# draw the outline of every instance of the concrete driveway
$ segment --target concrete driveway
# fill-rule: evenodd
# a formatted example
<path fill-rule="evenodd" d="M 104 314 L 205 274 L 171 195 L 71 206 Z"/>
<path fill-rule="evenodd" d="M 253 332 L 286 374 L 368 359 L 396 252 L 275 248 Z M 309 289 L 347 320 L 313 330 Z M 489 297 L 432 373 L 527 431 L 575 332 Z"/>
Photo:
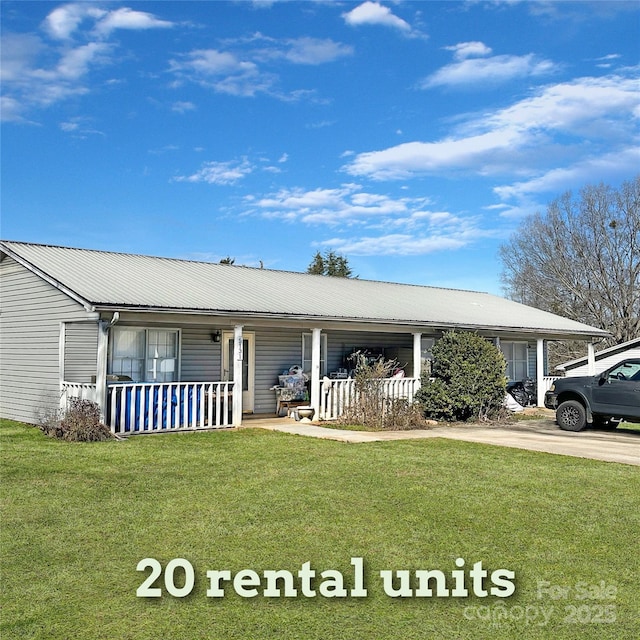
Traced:
<path fill-rule="evenodd" d="M 446 438 L 565 455 L 636 465 L 640 465 L 640 432 L 622 431 L 587 430 L 575 433 L 561 430 L 553 419 L 529 420 L 505 426 L 462 426 L 458 427 L 436 426 L 427 430 L 384 432 L 364 432 L 335 429 L 323 427 L 317 424 L 304 424 L 288 419 L 279 420 L 250 420 L 246 426 L 255 426 L 299 435 L 357 443 L 392 440 L 432 438 Z"/>

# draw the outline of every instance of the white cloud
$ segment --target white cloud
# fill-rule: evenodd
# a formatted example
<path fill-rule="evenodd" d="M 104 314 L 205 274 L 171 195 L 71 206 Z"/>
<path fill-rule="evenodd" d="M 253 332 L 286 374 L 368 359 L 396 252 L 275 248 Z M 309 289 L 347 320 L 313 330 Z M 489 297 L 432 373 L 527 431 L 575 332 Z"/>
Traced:
<path fill-rule="evenodd" d="M 622 57 L 621 56 L 620 54 L 609 54 L 595 59 L 598 62 L 602 62 L 616 60 Z"/>
<path fill-rule="evenodd" d="M 75 96 L 86 94 L 90 91 L 88 76 L 95 67 L 111 63 L 116 46 L 108 42 L 109 34 L 118 29 L 135 30 L 172 27 L 173 23 L 157 18 L 149 13 L 137 11 L 124 7 L 109 12 L 90 2 L 65 4 L 53 9 L 41 24 L 43 37 L 32 34 L 6 34 L 3 38 L 2 52 L 3 56 L 2 65 L 3 88 L 10 110 L 3 114 L 3 119 L 21 120 L 30 109 L 49 106 Z"/>
<path fill-rule="evenodd" d="M 189 70 L 197 73 L 203 76 L 212 76 L 249 73 L 255 72 L 257 68 L 254 63 L 242 60 L 235 55 L 229 52 L 223 52 L 213 49 L 198 49 L 186 54 L 183 61 L 171 60 L 171 69 L 179 71 Z"/>
<path fill-rule="evenodd" d="M 332 248 L 341 253 L 350 255 L 371 256 L 410 256 L 423 255 L 435 252 L 460 249 L 470 243 L 470 238 L 437 235 L 429 236 L 417 236 L 413 234 L 387 234 L 385 235 L 346 239 L 342 238 L 334 238 L 321 244 Z"/>
<path fill-rule="evenodd" d="M 394 28 L 407 33 L 411 31 L 410 25 L 405 21 L 392 13 L 389 8 L 381 5 L 380 3 L 367 0 L 363 3 L 352 10 L 342 15 L 346 23 L 352 26 L 371 25 L 379 25 Z"/>
<path fill-rule="evenodd" d="M 495 236 L 495 232 L 481 228 L 479 216 L 459 216 L 443 210 L 431 210 L 429 198 L 400 198 L 363 189 L 360 185 L 352 183 L 335 188 L 321 188 L 310 190 L 298 188 L 284 189 L 261 198 L 250 195 L 245 198 L 246 213 L 284 222 L 347 229 L 367 229 L 364 235 L 332 238 L 317 243 L 352 255 L 422 255 L 436 251 L 456 249 L 473 244 L 481 238 Z M 383 235 L 378 236 L 374 233 L 381 230 Z"/>
<path fill-rule="evenodd" d="M 632 120 L 640 117 L 640 88 L 637 77 L 625 77 L 617 75 L 579 78 L 573 81 L 543 87 L 533 97 L 525 99 L 488 117 L 484 125 L 478 121 L 478 126 L 487 126 L 493 128 L 514 127 L 521 131 L 541 129 L 553 132 L 566 133 L 594 138 L 607 137 L 622 133 L 622 138 L 634 132 L 636 125 Z"/>
<path fill-rule="evenodd" d="M 2 36 L 2 45 L 0 49 L 0 77 L 5 85 L 4 92 L 14 83 L 22 83 L 31 72 L 39 55 L 46 47 L 39 37 L 31 34 L 15 34 L 9 33 Z"/>
<path fill-rule="evenodd" d="M 558 70 L 558 66 L 549 60 L 539 59 L 532 54 L 522 56 L 503 55 L 486 58 L 465 58 L 457 62 L 443 67 L 420 82 L 418 86 L 424 89 L 440 86 L 458 87 L 472 85 L 492 85 L 506 82 L 515 78 L 534 77 L 551 74 Z"/>
<path fill-rule="evenodd" d="M 172 22 L 160 19 L 149 13 L 140 11 L 135 11 L 129 8 L 123 7 L 107 13 L 98 21 L 95 28 L 97 33 L 106 36 L 116 29 L 137 30 L 143 30 L 159 28 L 170 28 L 174 26 Z"/>
<path fill-rule="evenodd" d="M 239 96 L 252 96 L 259 92 L 266 92 L 270 90 L 275 79 L 267 74 L 261 74 L 256 64 L 250 61 L 245 60 L 230 52 L 213 49 L 198 49 L 186 54 L 180 59 L 174 59 L 170 61 L 170 71 L 174 73 L 180 78 L 194 82 L 221 93 Z"/>
<path fill-rule="evenodd" d="M 78 80 L 85 75 L 93 64 L 102 64 L 108 62 L 107 54 L 111 51 L 111 44 L 91 42 L 85 45 L 81 45 L 66 52 L 61 58 L 55 70 L 51 75 L 59 79 Z M 48 73 L 42 73 L 42 77 L 46 77 Z"/>
<path fill-rule="evenodd" d="M 451 138 L 435 142 L 409 142 L 381 151 L 359 154 L 346 170 L 353 175 L 366 175 L 378 180 L 407 178 L 416 174 L 436 172 L 448 169 L 472 169 L 477 167 L 479 163 L 488 161 L 492 154 L 499 150 L 503 151 L 511 149 L 514 143 L 518 142 L 518 132 L 504 128 L 477 135 L 457 139 Z"/>
<path fill-rule="evenodd" d="M 104 136 L 105 134 L 101 131 L 97 130 L 91 123 L 90 118 L 76 117 L 69 120 L 59 123 L 59 126 L 62 131 L 71 135 L 76 138 L 85 139 L 90 135 L 97 135 Z"/>
<path fill-rule="evenodd" d="M 2 113 L 3 120 L 23 120 L 27 111 L 33 107 L 46 107 L 71 97 L 85 94 L 89 91 L 85 84 L 86 77 L 92 68 L 110 63 L 111 44 L 94 42 L 73 47 L 65 46 L 58 55 L 52 66 L 44 67 L 38 65 L 39 58 L 49 52 L 43 42 L 35 36 L 9 34 L 3 38 L 1 69 L 6 109 Z"/>
<path fill-rule="evenodd" d="M 64 40 L 69 39 L 85 19 L 90 18 L 97 20 L 106 15 L 106 11 L 88 3 L 73 3 L 60 6 L 51 11 L 44 21 L 44 28 L 52 38 Z"/>
<path fill-rule="evenodd" d="M 478 57 L 487 56 L 492 53 L 492 49 L 481 42 L 477 41 L 472 41 L 470 42 L 465 42 L 450 46 L 444 47 L 445 50 L 453 51 L 455 60 L 463 60 L 469 57 Z"/>
<path fill-rule="evenodd" d="M 233 185 L 254 171 L 255 167 L 245 158 L 239 161 L 219 162 L 206 162 L 198 172 L 188 176 L 180 176 L 173 179 L 178 182 L 189 182 L 196 183 L 203 182 L 208 184 L 225 185 Z"/>
<path fill-rule="evenodd" d="M 102 9 L 91 3 L 70 3 L 56 8 L 49 13 L 44 22 L 44 28 L 52 38 L 62 40 L 69 40 L 86 20 L 92 20 L 94 24 L 94 33 L 102 37 L 107 37 L 116 29 L 143 30 L 157 28 L 169 28 L 175 25 L 171 22 L 160 19 L 147 12 L 137 11 L 124 7 L 109 11 Z"/>
<path fill-rule="evenodd" d="M 10 122 L 18 122 L 23 120 L 21 104 L 16 99 L 6 96 L 0 96 L 0 111 L 3 121 Z"/>
<path fill-rule="evenodd" d="M 567 185 L 606 182 L 614 183 L 622 176 L 637 173 L 640 163 L 640 146 L 632 145 L 612 153 L 590 158 L 586 158 L 572 165 L 548 170 L 528 180 L 516 182 L 510 185 L 503 185 L 494 187 L 493 191 L 502 201 L 510 201 L 515 200 L 518 204 L 515 211 L 520 211 L 523 202 L 528 202 L 533 197 L 539 194 L 565 192 Z M 508 215 L 514 213 L 511 208 L 505 213 Z"/>
<path fill-rule="evenodd" d="M 290 62 L 297 64 L 318 65 L 333 61 L 339 58 L 353 54 L 353 47 L 327 39 L 320 39 L 307 37 L 303 37 L 287 41 L 288 49 L 283 55 Z"/>
<path fill-rule="evenodd" d="M 630 140 L 637 139 L 637 120 L 640 116 L 640 88 L 635 77 L 608 76 L 597 78 L 589 77 L 541 88 L 532 96 L 492 113 L 476 115 L 460 125 L 452 136 L 432 142 L 411 142 L 376 151 L 358 154 L 345 168 L 348 173 L 380 180 L 405 178 L 415 175 L 449 173 L 454 170 L 467 171 L 478 174 L 527 175 L 537 174 L 557 157 L 576 164 L 586 155 L 593 157 L 610 153 L 614 148 L 626 147 Z"/>
<path fill-rule="evenodd" d="M 262 92 L 284 101 L 310 100 L 320 102 L 316 97 L 316 93 L 313 89 L 292 90 L 285 94 L 278 90 L 279 76 L 274 72 L 266 69 L 284 61 L 292 64 L 317 65 L 328 63 L 353 53 L 353 48 L 329 39 L 321 39 L 306 37 L 283 40 L 278 40 L 256 32 L 251 37 L 224 41 L 224 45 L 229 49 L 204 49 L 194 50 L 171 60 L 169 70 L 181 81 L 194 82 L 217 92 L 238 96 L 252 97 Z"/>
<path fill-rule="evenodd" d="M 185 113 L 189 111 L 193 111 L 196 110 L 196 106 L 192 102 L 186 101 L 178 101 L 172 104 L 171 110 L 178 113 Z"/>
<path fill-rule="evenodd" d="M 345 184 L 338 188 L 307 190 L 297 188 L 285 189 L 261 198 L 252 198 L 248 201 L 255 212 L 269 218 L 279 218 L 311 224 L 371 224 L 373 220 L 394 219 L 400 216 L 408 218 L 425 207 L 428 202 L 428 198 L 394 198 L 387 195 L 362 191 L 361 186 L 354 184 Z"/>
<path fill-rule="evenodd" d="M 60 125 L 61 130 L 67 132 L 73 132 L 77 131 L 79 127 L 79 123 L 77 122 L 61 122 Z"/>

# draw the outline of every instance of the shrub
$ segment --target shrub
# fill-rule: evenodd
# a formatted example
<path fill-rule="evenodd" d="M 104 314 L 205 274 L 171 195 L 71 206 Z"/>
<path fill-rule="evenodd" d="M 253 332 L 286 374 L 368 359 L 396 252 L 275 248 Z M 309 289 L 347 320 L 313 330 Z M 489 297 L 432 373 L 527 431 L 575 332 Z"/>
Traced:
<path fill-rule="evenodd" d="M 403 399 L 386 398 L 385 380 L 393 375 L 398 368 L 398 361 L 379 358 L 371 362 L 363 352 L 357 352 L 351 357 L 354 361 L 354 370 L 355 392 L 339 422 L 343 424 L 358 424 L 369 428 L 402 430 L 420 428 L 424 428 L 425 423 L 421 408 Z"/>
<path fill-rule="evenodd" d="M 84 442 L 109 440 L 115 437 L 106 425 L 101 423 L 99 407 L 96 403 L 78 398 L 70 398 L 69 407 L 62 415 L 58 413 L 45 415 L 40 421 L 39 428 L 48 436 L 69 441 L 80 441 Z"/>
<path fill-rule="evenodd" d="M 432 381 L 424 381 L 421 389 L 416 395 L 416 400 L 420 403 L 427 418 L 451 421 L 485 420 L 501 414 L 506 390 L 506 363 L 500 350 L 487 340 L 476 333 L 448 331 L 435 344 L 432 351 L 433 359 Z"/>
<path fill-rule="evenodd" d="M 405 399 L 389 399 L 386 403 L 385 411 L 383 417 L 383 428 L 391 430 L 403 430 L 422 429 L 426 428 L 425 419 L 421 408 L 418 403 L 409 401 Z"/>

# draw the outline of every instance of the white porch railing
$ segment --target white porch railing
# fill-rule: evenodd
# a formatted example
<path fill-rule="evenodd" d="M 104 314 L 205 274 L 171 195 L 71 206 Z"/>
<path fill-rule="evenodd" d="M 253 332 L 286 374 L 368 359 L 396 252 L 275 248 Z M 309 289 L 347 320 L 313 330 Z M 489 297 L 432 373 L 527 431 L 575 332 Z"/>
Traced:
<path fill-rule="evenodd" d="M 114 433 L 123 434 L 148 433 L 162 431 L 172 431 L 188 429 L 229 427 L 232 423 L 232 394 L 234 382 L 219 382 L 130 383 L 108 385 L 106 423 Z"/>
<path fill-rule="evenodd" d="M 107 388 L 107 405 L 105 409 L 105 422 L 112 432 L 119 434 L 130 434 L 191 429 L 229 427 L 232 423 L 232 395 L 234 382 L 219 382 L 130 383 L 109 384 Z M 62 382 L 60 408 L 66 410 L 70 398 L 78 398 L 97 402 L 96 384 Z"/>
<path fill-rule="evenodd" d="M 351 379 L 344 379 L 334 380 L 325 378 L 321 381 L 320 390 L 320 403 L 319 418 L 322 420 L 335 420 L 344 413 L 355 393 L 355 380 Z"/>
<path fill-rule="evenodd" d="M 356 388 L 354 379 L 340 379 L 336 380 L 325 378 L 321 381 L 320 390 L 320 402 L 319 419 L 324 420 L 334 420 L 340 417 L 355 397 Z M 387 378 L 382 381 L 382 394 L 389 399 L 405 399 L 412 403 L 416 392 L 420 387 L 420 378 Z"/>
<path fill-rule="evenodd" d="M 560 377 L 558 376 L 544 376 L 543 379 L 543 392 L 545 392 L 549 390 L 554 381 L 560 379 Z"/>
<path fill-rule="evenodd" d="M 96 402 L 97 397 L 96 384 L 85 383 L 65 382 L 67 381 L 61 383 L 60 409 L 65 410 L 68 406 L 69 400 L 72 398 L 77 398 L 94 402 Z"/>

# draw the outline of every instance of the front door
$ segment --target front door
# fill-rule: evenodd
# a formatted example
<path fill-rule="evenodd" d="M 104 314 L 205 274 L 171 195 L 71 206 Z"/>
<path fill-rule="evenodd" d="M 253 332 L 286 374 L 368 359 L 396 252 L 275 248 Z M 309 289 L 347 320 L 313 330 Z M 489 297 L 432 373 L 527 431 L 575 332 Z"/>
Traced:
<path fill-rule="evenodd" d="M 242 401 L 243 413 L 251 413 L 254 409 L 255 360 L 255 334 L 251 333 L 243 332 L 243 346 Z M 233 381 L 234 371 L 234 336 L 233 332 L 223 332 L 223 346 L 222 360 L 223 374 L 223 379 Z"/>

